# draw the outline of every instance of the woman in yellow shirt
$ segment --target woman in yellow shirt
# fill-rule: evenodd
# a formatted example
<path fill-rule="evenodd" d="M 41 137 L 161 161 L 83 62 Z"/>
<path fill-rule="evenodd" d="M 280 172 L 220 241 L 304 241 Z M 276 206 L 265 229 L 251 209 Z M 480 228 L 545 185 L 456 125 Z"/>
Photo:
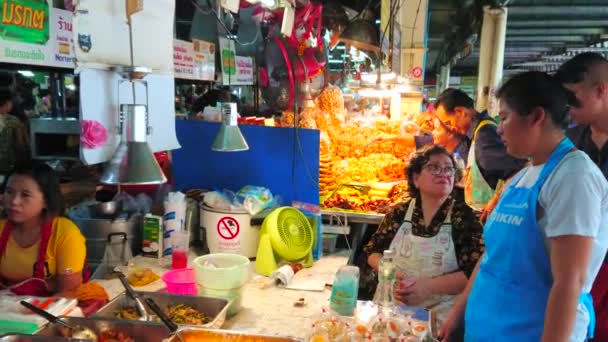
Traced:
<path fill-rule="evenodd" d="M 70 220 L 62 216 L 64 208 L 59 179 L 52 169 L 47 164 L 34 164 L 17 167 L 8 178 L 4 195 L 4 211 L 0 220 L 0 282 L 15 294 L 44 296 L 73 290 L 82 284 L 85 265 L 86 251 L 85 240 L 77 226 Z"/>

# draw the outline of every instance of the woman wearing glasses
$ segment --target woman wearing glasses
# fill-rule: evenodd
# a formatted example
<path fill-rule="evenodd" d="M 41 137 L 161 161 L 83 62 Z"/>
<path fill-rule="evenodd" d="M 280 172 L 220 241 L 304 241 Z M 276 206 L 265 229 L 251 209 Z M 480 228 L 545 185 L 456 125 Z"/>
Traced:
<path fill-rule="evenodd" d="M 508 153 L 518 157 L 531 158 L 531 164 L 513 177 L 484 227 L 484 237 L 487 249 L 471 278 L 467 287 L 454 306 L 442 331 L 446 336 L 464 315 L 466 341 L 504 341 L 581 342 L 593 336 L 594 314 L 589 291 L 606 254 L 608 243 L 608 183 L 598 168 L 585 153 L 575 149 L 573 144 L 564 134 L 562 129 L 568 117 L 569 106 L 577 100 L 551 76 L 540 72 L 528 72 L 515 76 L 505 83 L 497 93 L 500 104 L 501 121 L 498 131 L 505 143 Z"/>
<path fill-rule="evenodd" d="M 395 253 L 395 263 L 399 280 L 395 287 L 395 299 L 405 304 L 423 306 L 437 310 L 439 320 L 449 310 L 452 297 L 462 291 L 466 287 L 467 280 L 484 249 L 482 237 L 482 229 L 477 216 L 471 208 L 467 206 L 463 199 L 453 196 L 454 183 L 461 171 L 456 169 L 453 156 L 442 147 L 435 145 L 429 145 L 416 152 L 406 170 L 411 197 L 394 207 L 387 215 L 365 248 L 371 268 L 377 272 L 383 250 L 392 249 Z M 367 272 L 366 279 L 371 282 L 377 275 L 373 272 Z"/>

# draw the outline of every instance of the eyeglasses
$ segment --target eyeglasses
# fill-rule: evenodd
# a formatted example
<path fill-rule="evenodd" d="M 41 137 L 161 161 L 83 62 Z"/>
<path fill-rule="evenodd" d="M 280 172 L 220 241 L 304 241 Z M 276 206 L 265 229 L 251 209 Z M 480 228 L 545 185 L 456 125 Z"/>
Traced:
<path fill-rule="evenodd" d="M 434 164 L 428 164 L 424 166 L 431 174 L 435 176 L 439 176 L 443 174 L 447 176 L 454 176 L 456 171 L 456 168 L 452 166 L 448 166 L 444 167 Z"/>

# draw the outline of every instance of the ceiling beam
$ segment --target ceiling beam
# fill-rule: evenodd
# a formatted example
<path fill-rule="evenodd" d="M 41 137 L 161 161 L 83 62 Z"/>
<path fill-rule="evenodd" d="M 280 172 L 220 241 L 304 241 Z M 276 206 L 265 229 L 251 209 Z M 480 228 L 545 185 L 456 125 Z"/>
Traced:
<path fill-rule="evenodd" d="M 570 52 L 580 53 L 585 52 L 608 52 L 608 47 L 604 48 L 596 47 L 585 47 L 577 48 L 569 47 L 567 50 Z"/>
<path fill-rule="evenodd" d="M 587 39 L 585 36 L 569 35 L 563 35 L 543 36 L 538 35 L 534 36 L 506 36 L 506 41 L 508 46 L 508 42 L 538 42 L 543 43 L 548 42 L 546 43 L 554 42 L 558 43 L 583 42 Z"/>
<path fill-rule="evenodd" d="M 527 46 L 523 47 L 519 46 L 515 47 L 511 46 L 512 47 L 506 47 L 505 50 L 505 54 L 513 54 L 528 53 L 547 52 L 555 50 L 551 47 L 541 46 Z M 479 48 L 475 48 L 472 53 L 475 54 L 475 53 L 479 54 L 480 53 L 480 49 Z"/>
<path fill-rule="evenodd" d="M 606 31 L 601 28 L 507 28 L 507 36 L 520 36 L 524 35 L 529 36 L 537 35 L 541 36 L 552 35 L 598 35 L 602 34 Z"/>
<path fill-rule="evenodd" d="M 539 6 L 551 6 L 563 4 L 568 5 L 572 5 L 578 2 L 584 2 L 585 5 L 606 5 L 605 0 L 582 0 L 584 1 L 576 0 L 532 0 L 533 4 Z M 512 6 L 519 6 L 519 5 L 523 6 L 532 4 L 530 0 L 502 0 L 502 2 L 508 1 L 507 5 Z"/>
<path fill-rule="evenodd" d="M 581 5 L 568 6 L 562 5 L 556 6 L 508 6 L 508 18 L 515 17 L 538 17 L 544 19 L 557 16 L 564 17 L 576 17 L 581 19 L 592 18 L 608 18 L 608 6 L 604 5 L 589 6 Z"/>
<path fill-rule="evenodd" d="M 604 20 L 548 20 L 544 19 L 540 20 L 518 20 L 515 16 L 515 18 L 507 16 L 507 23 L 508 29 L 515 28 L 521 28 L 525 27 L 536 28 L 542 28 L 546 27 L 549 28 L 554 27 L 559 28 L 576 27 L 574 28 L 603 27 L 608 27 L 608 21 Z"/>
<path fill-rule="evenodd" d="M 505 50 L 514 48 L 521 49 L 538 47 L 542 47 L 556 49 L 564 49 L 568 47 L 572 48 L 576 48 L 587 47 L 589 44 L 583 41 L 577 42 L 564 42 L 560 41 L 554 42 L 532 42 L 512 41 L 506 43 Z"/>

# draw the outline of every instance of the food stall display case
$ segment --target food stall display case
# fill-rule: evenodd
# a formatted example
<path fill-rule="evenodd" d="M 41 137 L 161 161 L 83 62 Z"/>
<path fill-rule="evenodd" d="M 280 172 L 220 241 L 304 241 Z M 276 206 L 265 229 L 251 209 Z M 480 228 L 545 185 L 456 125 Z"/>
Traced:
<path fill-rule="evenodd" d="M 359 80 L 346 82 L 344 89 L 330 85 L 316 98 L 315 107 L 306 107 L 296 115 L 291 112 L 284 112 L 281 121 L 281 126 L 320 129 L 320 162 L 319 185 L 320 203 L 324 210 L 360 213 L 384 213 L 394 204 L 400 201 L 408 192 L 405 171 L 409 158 L 415 150 L 414 136 L 430 132 L 432 128 L 432 120 L 428 114 L 420 111 L 422 96 L 421 92 L 406 81 L 392 74 L 382 75 L 382 84 L 374 83 L 377 75 L 362 75 Z"/>

